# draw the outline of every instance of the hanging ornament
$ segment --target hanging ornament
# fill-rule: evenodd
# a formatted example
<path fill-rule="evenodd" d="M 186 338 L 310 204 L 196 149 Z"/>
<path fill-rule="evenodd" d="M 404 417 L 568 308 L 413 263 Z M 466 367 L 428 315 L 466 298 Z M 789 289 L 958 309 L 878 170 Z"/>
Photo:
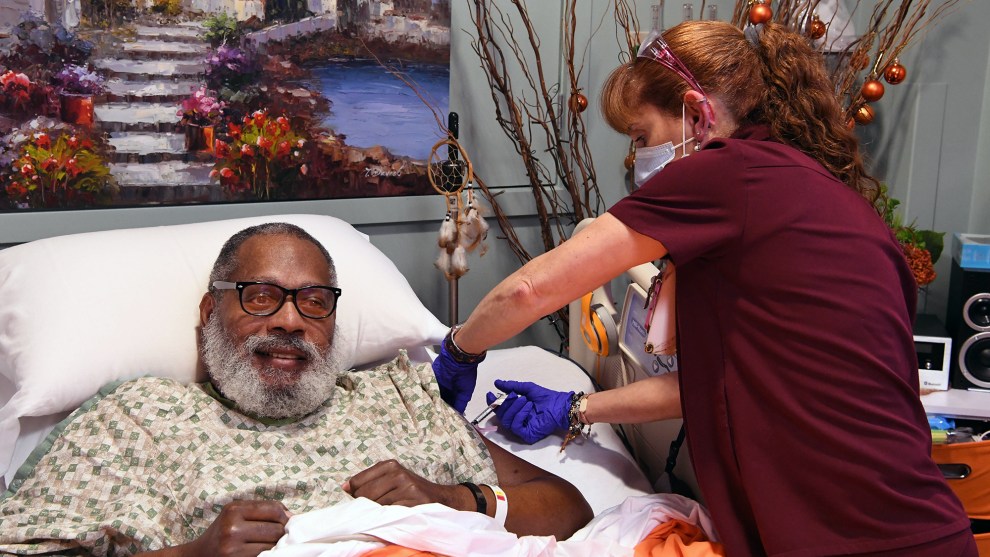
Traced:
<path fill-rule="evenodd" d="M 485 241 L 487 237 L 488 226 L 475 203 L 471 185 L 470 183 L 467 187 L 467 209 L 465 210 L 463 218 L 458 219 L 457 232 L 457 245 L 464 248 L 465 252 L 471 252 L 480 247 L 480 255 L 484 255 L 487 250 L 487 245 Z"/>
<path fill-rule="evenodd" d="M 438 246 L 445 249 L 454 245 L 455 245 L 457 238 L 457 228 L 451 214 L 448 200 L 448 211 L 444 220 L 441 225 L 438 236 Z"/>
<path fill-rule="evenodd" d="M 827 28 L 824 22 L 822 22 L 818 14 L 814 14 L 808 25 L 807 32 L 808 35 L 811 39 L 816 40 L 820 39 L 826 35 Z"/>
<path fill-rule="evenodd" d="M 864 126 L 870 124 L 874 120 L 875 112 L 873 108 L 868 104 L 864 104 L 859 107 L 854 115 L 854 118 L 857 123 Z"/>
<path fill-rule="evenodd" d="M 906 68 L 900 64 L 898 59 L 895 58 L 891 64 L 887 66 L 883 75 L 885 80 L 890 84 L 895 85 L 901 83 L 906 77 Z"/>
<path fill-rule="evenodd" d="M 579 92 L 573 92 L 568 102 L 571 112 L 578 113 L 584 112 L 588 106 L 588 98 Z"/>
<path fill-rule="evenodd" d="M 624 166 L 627 171 L 632 170 L 634 166 L 635 162 L 635 152 L 631 152 L 627 154 L 624 160 Z"/>
<path fill-rule="evenodd" d="M 765 23 L 771 20 L 773 16 L 772 8 L 762 0 L 757 0 L 750 6 L 749 17 L 749 22 L 754 25 L 757 25 Z"/>
<path fill-rule="evenodd" d="M 855 71 L 861 71 L 870 65 L 870 57 L 865 51 L 857 51 L 850 57 L 849 66 Z"/>
<path fill-rule="evenodd" d="M 465 249 L 461 246 L 457 246 L 450 254 L 450 261 L 449 270 L 447 274 L 448 277 L 458 278 L 465 275 L 469 270 L 466 253 Z"/>
<path fill-rule="evenodd" d="M 450 272 L 450 253 L 445 249 L 441 249 L 439 254 L 434 264 L 435 267 L 442 272 L 447 280 L 452 280 L 456 277 L 452 276 Z"/>
<path fill-rule="evenodd" d="M 881 81 L 873 77 L 865 81 L 861 89 L 861 93 L 864 99 L 868 102 L 877 102 L 884 94 L 885 89 Z"/>

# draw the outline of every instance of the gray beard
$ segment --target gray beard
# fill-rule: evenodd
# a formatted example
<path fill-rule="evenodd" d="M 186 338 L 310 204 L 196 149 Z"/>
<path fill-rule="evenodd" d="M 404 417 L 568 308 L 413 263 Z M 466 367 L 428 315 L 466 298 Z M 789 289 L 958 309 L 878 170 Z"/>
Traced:
<path fill-rule="evenodd" d="M 221 325 L 218 312 L 214 311 L 203 328 L 203 358 L 212 381 L 222 395 L 236 403 L 238 409 L 255 416 L 278 419 L 300 417 L 310 414 L 328 400 L 333 393 L 340 370 L 339 350 L 334 350 L 333 346 L 339 346 L 337 328 L 330 346 L 323 354 L 312 344 L 298 337 L 290 335 L 257 335 L 249 337 L 241 347 L 236 346 Z M 307 356 L 309 364 L 301 373 L 291 373 L 298 376 L 295 381 L 284 382 L 279 386 L 270 386 L 259 380 L 259 374 L 277 378 L 289 373 L 279 369 L 268 367 L 257 369 L 252 362 L 252 354 L 259 348 L 270 351 L 280 348 L 291 348 L 303 351 Z"/>

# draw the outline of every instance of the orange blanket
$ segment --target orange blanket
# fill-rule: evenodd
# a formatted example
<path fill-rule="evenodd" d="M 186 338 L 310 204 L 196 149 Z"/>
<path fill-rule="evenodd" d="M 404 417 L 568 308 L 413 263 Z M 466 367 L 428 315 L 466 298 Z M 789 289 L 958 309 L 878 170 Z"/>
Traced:
<path fill-rule="evenodd" d="M 708 541 L 707 537 L 698 527 L 675 519 L 662 523 L 653 530 L 635 547 L 634 557 L 707 557 L 714 556 L 725 557 L 724 549 L 720 543 Z"/>

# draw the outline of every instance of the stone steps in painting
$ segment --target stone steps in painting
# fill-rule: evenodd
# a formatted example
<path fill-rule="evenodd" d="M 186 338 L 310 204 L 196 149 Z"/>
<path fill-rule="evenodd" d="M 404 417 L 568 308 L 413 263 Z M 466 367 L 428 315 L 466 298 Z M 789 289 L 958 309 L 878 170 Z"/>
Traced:
<path fill-rule="evenodd" d="M 209 162 L 212 166 L 213 158 L 210 154 L 187 151 L 185 147 L 185 133 L 114 132 L 110 132 L 108 143 L 114 149 L 110 160 L 115 163 L 156 163 L 170 161 L 201 162 Z"/>
<path fill-rule="evenodd" d="M 117 78 L 107 81 L 107 88 L 106 101 L 120 103 L 174 103 L 178 105 L 185 98 L 202 85 L 199 80 L 165 81 L 131 81 Z"/>
<path fill-rule="evenodd" d="M 182 186 L 186 187 L 187 193 L 193 193 L 197 199 L 204 197 L 210 197 L 208 190 L 218 188 L 210 182 L 209 174 L 213 167 L 213 162 L 164 161 L 155 163 L 111 163 L 109 168 L 121 187 L 121 194 L 126 197 L 128 188 L 137 188 L 149 191 L 153 190 L 157 191 Z M 172 201 L 176 200 L 173 195 Z"/>
<path fill-rule="evenodd" d="M 132 131 L 141 131 L 155 133 L 179 131 L 181 127 L 178 113 L 181 103 L 123 102 L 112 103 L 96 104 L 94 108 L 94 115 L 101 128 L 109 132 Z"/>
<path fill-rule="evenodd" d="M 124 58 L 111 58 L 94 61 L 94 66 L 111 78 L 122 78 L 137 81 L 177 81 L 181 79 L 200 77 L 204 74 L 206 67 L 204 60 L 136 60 Z"/>
<path fill-rule="evenodd" d="M 205 29 L 199 23 L 186 23 L 175 26 L 147 26 L 139 25 L 135 27 L 136 36 L 141 39 L 157 40 L 171 42 L 185 42 L 201 44 L 205 44 L 202 38 Z"/>
<path fill-rule="evenodd" d="M 131 60 L 198 61 L 204 60 L 209 53 L 208 45 L 193 43 L 156 40 L 139 40 L 134 42 L 122 44 L 120 54 Z"/>
<path fill-rule="evenodd" d="M 108 75 L 108 92 L 94 107 L 96 124 L 108 133 L 112 153 L 109 168 L 119 187 L 117 202 L 124 205 L 175 204 L 222 201 L 222 191 L 208 178 L 215 162 L 211 154 L 188 152 L 185 148 L 185 137 L 178 113 L 183 99 L 201 86 L 209 47 L 201 38 L 203 30 L 198 24 L 167 27 L 137 26 L 136 40 L 125 43 L 106 58 L 93 62 Z"/>

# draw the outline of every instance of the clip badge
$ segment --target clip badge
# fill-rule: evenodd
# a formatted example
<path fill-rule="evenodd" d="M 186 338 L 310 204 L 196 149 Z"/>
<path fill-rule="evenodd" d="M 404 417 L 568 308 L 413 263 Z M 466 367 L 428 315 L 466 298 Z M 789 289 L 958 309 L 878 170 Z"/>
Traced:
<path fill-rule="evenodd" d="M 650 354 L 669 355 L 676 355 L 676 348 L 675 271 L 673 263 L 665 259 L 661 269 L 652 279 L 646 302 L 647 311 L 646 322 L 647 337 L 644 346 L 645 351 Z"/>

